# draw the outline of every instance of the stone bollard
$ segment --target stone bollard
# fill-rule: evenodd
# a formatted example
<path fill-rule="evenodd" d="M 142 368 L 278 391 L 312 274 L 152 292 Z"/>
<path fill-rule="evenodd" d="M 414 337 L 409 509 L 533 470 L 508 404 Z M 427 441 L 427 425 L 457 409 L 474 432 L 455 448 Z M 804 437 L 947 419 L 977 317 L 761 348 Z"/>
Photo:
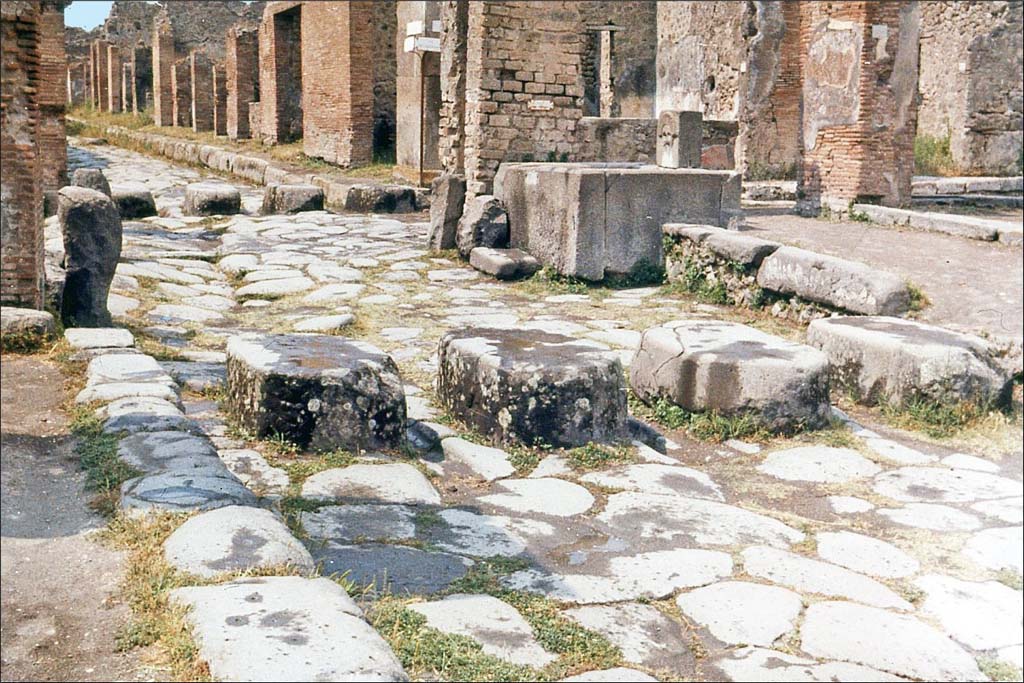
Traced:
<path fill-rule="evenodd" d="M 122 244 L 122 228 L 120 216 L 111 198 L 98 191 L 82 187 L 68 186 L 59 191 L 59 219 L 64 240 L 66 276 L 61 315 L 63 324 L 68 327 L 110 327 L 111 317 L 107 308 L 109 289 L 120 257 Z"/>

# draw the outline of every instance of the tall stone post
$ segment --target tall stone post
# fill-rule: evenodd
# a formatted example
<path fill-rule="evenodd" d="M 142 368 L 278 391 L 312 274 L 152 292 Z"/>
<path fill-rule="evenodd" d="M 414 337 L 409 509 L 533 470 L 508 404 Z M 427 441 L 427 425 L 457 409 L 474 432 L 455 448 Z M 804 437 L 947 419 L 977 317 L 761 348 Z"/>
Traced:
<path fill-rule="evenodd" d="M 120 49 L 115 45 L 108 45 L 107 50 L 107 84 L 108 99 L 107 110 L 113 113 L 118 113 L 122 111 L 123 70 Z"/>

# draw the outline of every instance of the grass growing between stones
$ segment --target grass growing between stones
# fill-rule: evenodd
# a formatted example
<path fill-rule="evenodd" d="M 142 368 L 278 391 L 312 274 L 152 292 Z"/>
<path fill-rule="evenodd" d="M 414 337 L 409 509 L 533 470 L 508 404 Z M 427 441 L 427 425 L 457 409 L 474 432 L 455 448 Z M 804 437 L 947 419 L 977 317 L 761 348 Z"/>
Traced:
<path fill-rule="evenodd" d="M 670 430 L 682 430 L 702 441 L 720 442 L 731 439 L 752 439 L 758 441 L 766 441 L 772 437 L 755 415 L 748 413 L 732 416 L 722 415 L 714 411 L 691 412 L 662 398 L 649 405 L 644 403 L 630 391 L 628 395 L 631 413 L 646 420 L 653 421 Z"/>
<path fill-rule="evenodd" d="M 909 307 L 911 312 L 919 312 L 931 305 L 931 301 L 920 286 L 908 281 L 906 285 L 909 296 Z"/>
<path fill-rule="evenodd" d="M 1022 673 L 1020 669 L 1007 662 L 1001 661 L 993 657 L 987 657 L 978 658 L 978 664 L 981 671 L 992 681 L 1020 681 L 1022 677 Z"/>
<path fill-rule="evenodd" d="M 103 432 L 103 421 L 95 415 L 91 408 L 79 406 L 73 413 L 69 428 L 75 439 L 75 448 L 80 460 L 81 467 L 86 472 L 86 487 L 96 493 L 89 506 L 107 517 L 114 515 L 118 505 L 121 483 L 139 475 L 139 472 L 122 461 L 118 456 L 119 436 Z"/>
<path fill-rule="evenodd" d="M 983 421 L 998 415 L 1005 419 L 1007 415 L 992 407 L 966 401 L 950 404 L 922 398 L 915 398 L 903 404 L 887 403 L 881 405 L 881 412 L 888 422 L 896 427 L 922 432 L 935 439 L 947 439 L 955 436 L 965 429 L 976 427 Z"/>
<path fill-rule="evenodd" d="M 1015 571 L 1008 569 L 1003 569 L 996 573 L 996 580 L 1010 588 L 1019 591 L 1024 590 L 1024 577 Z"/>
<path fill-rule="evenodd" d="M 585 471 L 599 469 L 613 465 L 632 463 L 636 461 L 636 447 L 620 445 L 590 443 L 581 447 L 565 450 L 564 454 L 568 463 L 574 470 Z"/>

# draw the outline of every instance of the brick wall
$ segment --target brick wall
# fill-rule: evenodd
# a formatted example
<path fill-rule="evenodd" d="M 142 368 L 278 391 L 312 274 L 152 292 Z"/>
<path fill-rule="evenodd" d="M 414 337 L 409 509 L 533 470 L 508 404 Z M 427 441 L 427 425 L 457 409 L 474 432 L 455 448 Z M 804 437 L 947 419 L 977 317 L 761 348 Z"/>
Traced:
<path fill-rule="evenodd" d="M 205 53 L 194 49 L 189 56 L 189 76 L 191 88 L 191 119 L 192 129 L 197 132 L 201 132 L 214 130 L 214 97 L 212 77 L 212 63 Z"/>
<path fill-rule="evenodd" d="M 502 161 L 523 161 L 567 157 L 572 154 L 576 124 L 582 115 L 583 84 L 581 70 L 583 47 L 582 25 L 578 4 L 574 2 L 503 2 L 481 1 L 468 4 L 465 135 L 465 166 L 468 195 L 489 194 L 496 171 Z"/>
<path fill-rule="evenodd" d="M 373 3 L 360 1 L 345 3 L 305 3 L 302 8 L 302 83 L 303 149 L 305 154 L 344 166 L 354 166 L 371 163 L 373 156 L 376 99 L 373 94 L 376 14 Z M 388 57 L 393 60 L 393 51 Z"/>
<path fill-rule="evenodd" d="M 191 59 L 187 57 L 174 62 L 172 72 L 172 90 L 173 114 L 172 119 L 174 125 L 182 127 L 191 127 L 192 123 L 191 118 L 192 113 L 191 92 Z"/>
<path fill-rule="evenodd" d="M 41 2 L 4 1 L 0 6 L 0 39 L 3 45 L 0 84 L 0 211 L 0 304 L 43 308 L 43 211 L 38 150 L 36 143 L 39 116 L 38 101 L 40 72 Z"/>
<path fill-rule="evenodd" d="M 941 0 L 921 3 L 922 16 L 920 86 L 921 100 L 917 133 L 941 139 L 948 137 L 954 162 L 965 173 L 995 174 L 1018 173 L 1022 146 L 1022 22 L 1023 3 L 1019 1 L 974 3 Z"/>
<path fill-rule="evenodd" d="M 650 0 L 580 1 L 579 8 L 585 27 L 600 25 L 615 25 L 618 29 L 612 34 L 610 59 L 604 64 L 598 59 L 601 46 L 601 33 L 588 31 L 584 38 L 584 83 L 588 96 L 587 109 L 596 115 L 600 110 L 598 67 L 603 64 L 609 76 L 607 80 L 610 110 L 600 115 L 630 118 L 647 118 L 655 116 L 654 111 L 657 40 L 657 2 Z"/>
<path fill-rule="evenodd" d="M 250 137 L 249 116 L 249 102 L 259 101 L 259 68 L 258 31 L 254 29 L 236 28 L 228 31 L 226 37 L 225 63 L 226 79 L 226 134 L 232 139 L 244 139 Z"/>
<path fill-rule="evenodd" d="M 123 73 L 121 57 L 119 48 L 114 45 L 107 45 L 107 94 L 108 98 L 106 110 L 115 113 L 122 111 L 121 97 Z"/>
<path fill-rule="evenodd" d="M 216 135 L 226 135 L 227 131 L 226 120 L 227 91 L 226 88 L 226 72 L 224 66 L 215 63 L 212 67 L 213 111 L 213 129 Z"/>
<path fill-rule="evenodd" d="M 65 119 L 66 109 L 66 57 L 65 53 L 63 4 L 59 2 L 41 2 L 39 51 L 40 55 L 38 94 L 39 114 L 39 125 L 37 141 L 41 161 L 41 181 L 43 192 L 54 192 L 68 183 Z"/>
<path fill-rule="evenodd" d="M 850 2 L 846 3 L 801 3 L 802 139 L 803 156 L 798 181 L 798 210 L 813 214 L 823 206 L 844 209 L 850 200 L 899 205 L 909 202 L 913 162 L 913 141 L 916 123 L 919 11 L 917 3 Z"/>
<path fill-rule="evenodd" d="M 132 94 L 131 99 L 133 112 L 138 113 L 144 110 L 153 108 L 153 97 L 152 93 L 153 83 L 153 66 L 152 49 L 148 47 L 138 46 L 130 50 L 130 60 L 132 77 L 131 88 Z"/>
<path fill-rule="evenodd" d="M 259 137 L 270 143 L 293 141 L 302 137 L 303 124 L 302 117 L 301 2 L 270 2 L 266 7 L 259 29 L 259 58 L 260 124 Z"/>
<path fill-rule="evenodd" d="M 153 28 L 152 51 L 153 96 L 153 115 L 155 126 L 169 126 L 174 125 L 175 120 L 173 108 L 173 75 L 176 58 L 172 32 L 169 20 L 165 15 L 158 15 L 154 22 Z"/>
<path fill-rule="evenodd" d="M 438 154 L 441 167 L 445 172 L 460 174 L 464 172 L 466 70 L 468 17 L 469 4 L 467 0 L 441 0 L 440 5 L 440 15 L 442 24 L 440 66 L 440 103 L 438 133 Z"/>

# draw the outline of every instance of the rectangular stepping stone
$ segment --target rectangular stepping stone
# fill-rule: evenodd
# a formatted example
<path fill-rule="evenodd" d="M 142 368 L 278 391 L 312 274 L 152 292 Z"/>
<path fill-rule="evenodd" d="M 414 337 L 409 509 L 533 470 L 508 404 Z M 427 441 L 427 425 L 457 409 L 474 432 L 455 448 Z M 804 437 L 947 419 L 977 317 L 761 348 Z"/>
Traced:
<path fill-rule="evenodd" d="M 227 381 L 230 410 L 244 427 L 261 437 L 279 435 L 302 447 L 328 451 L 340 448 L 355 450 L 399 447 L 405 440 L 406 407 L 403 384 L 395 362 L 381 350 L 366 343 L 335 336 L 308 334 L 290 334 L 272 335 L 249 333 L 230 338 L 227 345 Z"/>
<path fill-rule="evenodd" d="M 757 273 L 757 284 L 766 289 L 823 304 L 842 310 L 867 315 L 900 315 L 910 310 L 910 294 L 906 283 L 898 276 L 872 268 L 862 263 L 842 259 L 784 245 L 765 258 Z"/>
<path fill-rule="evenodd" d="M 863 403 L 900 403 L 919 398 L 950 404 L 968 401 L 983 405 L 1003 402 L 1009 398 L 1012 376 L 997 360 L 988 343 L 979 337 L 955 332 L 918 322 L 891 317 L 874 316 L 870 317 L 841 317 L 816 320 L 807 329 L 807 343 L 825 353 L 829 361 L 833 385 L 846 390 Z"/>
<path fill-rule="evenodd" d="M 79 350 L 113 348 L 129 348 L 134 346 L 134 337 L 129 330 L 121 328 L 67 328 L 64 334 L 65 339 L 72 348 Z"/>
<path fill-rule="evenodd" d="M 829 416 L 828 364 L 825 355 L 816 349 L 779 338 L 738 323 L 703 320 L 678 320 L 645 330 L 630 369 L 630 385 L 639 398 L 648 404 L 663 399 L 690 411 L 713 411 L 725 415 L 752 414 L 771 430 L 786 431 L 804 427 L 818 427 L 827 423 Z"/>
<path fill-rule="evenodd" d="M 238 580 L 215 586 L 178 588 L 170 594 L 174 602 L 191 607 L 188 618 L 194 628 L 202 659 L 208 663 L 212 678 L 229 681 L 404 681 L 409 680 L 391 649 L 376 631 L 363 621 L 361 611 L 338 584 L 325 578 L 310 579 L 298 577 L 263 577 Z"/>
<path fill-rule="evenodd" d="M 538 260 L 529 254 L 519 249 L 501 249 L 486 247 L 475 247 L 469 254 L 470 264 L 477 270 L 493 276 L 500 280 L 509 280 L 529 277 L 542 268 Z"/>
<path fill-rule="evenodd" d="M 372 543 L 357 545 L 348 545 L 328 541 L 325 545 L 314 547 L 313 553 L 323 575 L 341 577 L 372 595 L 426 595 L 446 589 L 452 582 L 464 576 L 473 564 L 472 560 L 448 553 L 428 551 L 410 547 Z"/>
<path fill-rule="evenodd" d="M 447 411 L 494 441 L 572 447 L 595 441 L 615 440 L 623 437 L 627 410 L 621 363 L 616 355 L 599 343 L 533 330 L 469 328 L 446 333 L 439 345 L 437 392 L 439 401 Z"/>
<path fill-rule="evenodd" d="M 475 474 L 487 481 L 492 481 L 496 479 L 513 475 L 516 471 L 510 462 L 508 454 L 502 450 L 473 443 L 460 438 L 451 437 L 442 440 L 441 445 L 446 459 L 465 465 Z"/>

